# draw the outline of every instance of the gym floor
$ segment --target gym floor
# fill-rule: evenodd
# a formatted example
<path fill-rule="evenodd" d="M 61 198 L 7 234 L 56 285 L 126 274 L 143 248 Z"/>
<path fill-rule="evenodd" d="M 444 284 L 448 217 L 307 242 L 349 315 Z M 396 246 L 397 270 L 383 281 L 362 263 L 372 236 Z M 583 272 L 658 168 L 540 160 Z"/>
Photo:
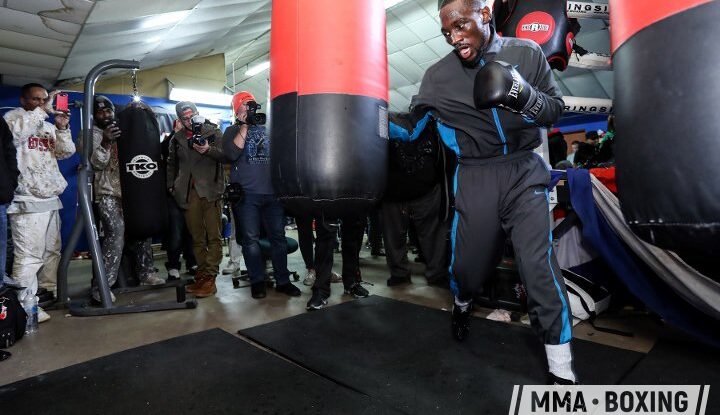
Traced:
<path fill-rule="evenodd" d="M 40 325 L 38 333 L 25 337 L 9 350 L 14 356 L 0 364 L 0 385 L 6 384 L 128 349 L 182 335 L 217 327 L 235 335 L 238 330 L 282 319 L 306 312 L 305 306 L 310 297 L 311 289 L 301 284 L 305 269 L 299 250 L 288 257 L 288 268 L 301 274 L 301 280 L 297 284 L 304 294 L 300 297 L 291 298 L 270 289 L 264 300 L 251 299 L 249 288 L 233 289 L 230 276 L 222 276 L 217 279 L 218 291 L 216 296 L 198 300 L 197 309 L 154 312 L 97 317 L 72 317 L 64 310 L 48 311 L 53 319 Z M 412 262 L 413 272 L 413 284 L 390 288 L 385 283 L 388 275 L 384 257 L 372 257 L 368 249 L 363 249 L 360 255 L 363 280 L 374 285 L 366 287 L 371 294 L 409 302 L 437 309 L 449 310 L 453 301 L 448 290 L 427 285 L 422 275 L 423 265 Z M 582 322 L 575 326 L 575 337 L 607 345 L 646 353 L 651 349 L 659 335 L 670 330 L 646 315 L 628 311 L 598 317 L 597 325 L 632 332 L 634 337 L 624 337 L 596 331 L 589 323 Z M 71 298 L 82 297 L 89 287 L 91 264 L 89 260 L 71 261 L 69 286 Z M 118 304 L 126 304 L 141 299 L 148 301 L 170 300 L 174 298 L 174 290 L 167 289 L 151 292 L 118 295 Z M 333 284 L 328 306 L 352 300 L 342 294 L 342 284 Z M 156 266 L 164 273 L 164 257 L 156 257 Z M 474 315 L 483 317 L 493 310 L 477 309 Z M 341 259 L 339 253 L 335 259 L 335 271 L 340 269 Z M 288 231 L 288 236 L 296 238 L 296 231 Z"/>

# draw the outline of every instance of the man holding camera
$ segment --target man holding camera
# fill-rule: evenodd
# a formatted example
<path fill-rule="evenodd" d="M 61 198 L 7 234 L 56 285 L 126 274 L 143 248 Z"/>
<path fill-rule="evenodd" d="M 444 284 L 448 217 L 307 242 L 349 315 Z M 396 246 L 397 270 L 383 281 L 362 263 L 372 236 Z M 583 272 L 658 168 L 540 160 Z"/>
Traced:
<path fill-rule="evenodd" d="M 271 258 L 276 282 L 276 291 L 291 296 L 300 296 L 300 290 L 290 282 L 287 266 L 287 246 L 284 230 L 284 210 L 274 191 L 271 180 L 270 147 L 270 139 L 264 126 L 264 115 L 256 113 L 259 107 L 253 95 L 243 90 L 233 96 L 232 104 L 237 123 L 226 129 L 223 142 L 225 155 L 231 164 L 231 186 L 241 187 L 244 197 L 233 204 L 233 213 L 240 231 L 236 234 L 241 246 L 250 277 L 252 297 L 258 299 L 266 297 L 265 268 L 260 246 L 261 224 L 264 225 L 272 250 Z"/>
<path fill-rule="evenodd" d="M 125 236 L 117 142 L 121 135 L 121 131 L 117 126 L 114 104 L 106 97 L 102 95 L 95 95 L 93 102 L 93 109 L 92 148 L 89 161 L 94 171 L 93 189 L 98 216 L 103 228 L 102 251 L 108 283 L 111 287 L 116 282 L 125 245 Z M 139 271 L 139 277 L 141 285 L 157 285 L 166 283 L 155 272 L 152 260 L 150 241 L 145 240 L 132 242 Z M 94 303 L 100 303 L 100 298 L 97 281 L 93 278 L 91 294 Z M 82 154 L 82 137 L 78 137 L 78 153 Z M 115 296 L 111 294 L 113 302 Z"/>
<path fill-rule="evenodd" d="M 198 267 L 194 284 L 188 285 L 185 290 L 200 298 L 213 295 L 217 291 L 215 283 L 222 257 L 221 232 L 221 212 L 225 181 L 223 168 L 222 133 L 216 126 L 199 116 L 195 104 L 188 102 L 180 102 L 175 106 L 179 120 L 175 121 L 174 131 L 169 144 L 169 153 L 167 163 L 167 182 L 168 188 L 178 204 L 185 212 L 185 219 L 193 239 L 193 248 Z"/>

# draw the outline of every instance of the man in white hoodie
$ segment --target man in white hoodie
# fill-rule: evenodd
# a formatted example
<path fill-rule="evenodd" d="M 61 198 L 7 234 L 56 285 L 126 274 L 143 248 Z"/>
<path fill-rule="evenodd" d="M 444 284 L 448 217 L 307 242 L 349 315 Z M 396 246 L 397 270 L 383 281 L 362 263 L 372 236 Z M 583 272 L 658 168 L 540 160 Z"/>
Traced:
<path fill-rule="evenodd" d="M 69 127 L 69 114 L 53 111 L 47 90 L 40 84 L 28 84 L 21 88 L 20 107 L 6 113 L 4 117 L 13 135 L 13 139 L 17 152 L 18 167 L 20 174 L 14 198 L 7 210 L 14 241 L 15 256 L 12 276 L 18 284 L 27 288 L 19 294 L 21 302 L 26 296 L 35 296 L 39 285 L 51 292 L 56 292 L 57 271 L 61 247 L 59 210 L 62 206 L 59 196 L 68 184 L 60 172 L 57 161 L 71 157 L 76 152 Z M 51 317 L 39 308 L 39 321 L 45 321 Z M 54 112 L 54 125 L 45 120 Z"/>

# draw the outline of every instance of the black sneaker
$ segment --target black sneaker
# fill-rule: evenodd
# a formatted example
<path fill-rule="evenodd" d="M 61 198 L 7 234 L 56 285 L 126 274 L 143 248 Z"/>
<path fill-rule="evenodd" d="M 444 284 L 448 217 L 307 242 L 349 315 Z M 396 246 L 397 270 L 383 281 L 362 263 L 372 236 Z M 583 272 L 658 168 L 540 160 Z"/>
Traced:
<path fill-rule="evenodd" d="M 467 337 L 469 333 L 469 328 L 470 318 L 472 311 L 472 303 L 470 303 L 465 311 L 461 311 L 460 307 L 454 304 L 453 306 L 452 313 L 451 324 L 452 334 L 455 339 L 459 341 L 464 341 Z"/>
<path fill-rule="evenodd" d="M 263 281 L 251 284 L 251 294 L 252 298 L 259 299 L 265 298 L 266 296 L 266 282 L 264 281 Z"/>
<path fill-rule="evenodd" d="M 356 282 L 355 284 L 348 288 L 345 288 L 344 293 L 350 295 L 354 296 L 356 298 L 364 298 L 369 296 L 369 294 L 368 290 L 367 290 L 361 286 L 361 284 Z"/>
<path fill-rule="evenodd" d="M 390 287 L 406 284 L 410 283 L 411 281 L 409 277 L 401 277 L 391 276 L 387 281 L 387 286 Z"/>
<path fill-rule="evenodd" d="M 322 309 L 327 303 L 327 298 L 320 291 L 314 290 L 311 299 L 307 302 L 306 309 L 309 311 Z"/>
<path fill-rule="evenodd" d="M 555 375 L 551 372 L 548 372 L 547 379 L 547 385 L 577 385 L 581 384 L 577 381 L 573 381 L 563 378 L 559 377 Z"/>
<path fill-rule="evenodd" d="M 300 289 L 295 286 L 290 282 L 280 285 L 275 286 L 275 291 L 281 293 L 285 294 L 289 296 L 296 297 L 301 295 L 301 293 Z"/>

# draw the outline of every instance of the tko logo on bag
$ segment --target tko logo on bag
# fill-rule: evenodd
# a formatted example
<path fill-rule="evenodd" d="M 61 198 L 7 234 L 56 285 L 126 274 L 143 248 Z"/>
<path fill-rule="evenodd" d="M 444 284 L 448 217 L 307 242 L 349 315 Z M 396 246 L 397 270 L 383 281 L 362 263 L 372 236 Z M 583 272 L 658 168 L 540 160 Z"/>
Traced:
<path fill-rule="evenodd" d="M 126 163 L 126 172 L 131 174 L 137 178 L 142 179 L 146 179 L 152 176 L 154 172 L 158 170 L 158 164 L 149 157 L 145 155 L 138 155 L 133 157 L 129 163 Z"/>
<path fill-rule="evenodd" d="M 516 37 L 528 39 L 532 40 L 541 45 L 547 42 L 552 38 L 555 28 L 555 20 L 550 14 L 539 11 L 535 11 L 524 16 L 518 23 L 516 29 Z"/>

